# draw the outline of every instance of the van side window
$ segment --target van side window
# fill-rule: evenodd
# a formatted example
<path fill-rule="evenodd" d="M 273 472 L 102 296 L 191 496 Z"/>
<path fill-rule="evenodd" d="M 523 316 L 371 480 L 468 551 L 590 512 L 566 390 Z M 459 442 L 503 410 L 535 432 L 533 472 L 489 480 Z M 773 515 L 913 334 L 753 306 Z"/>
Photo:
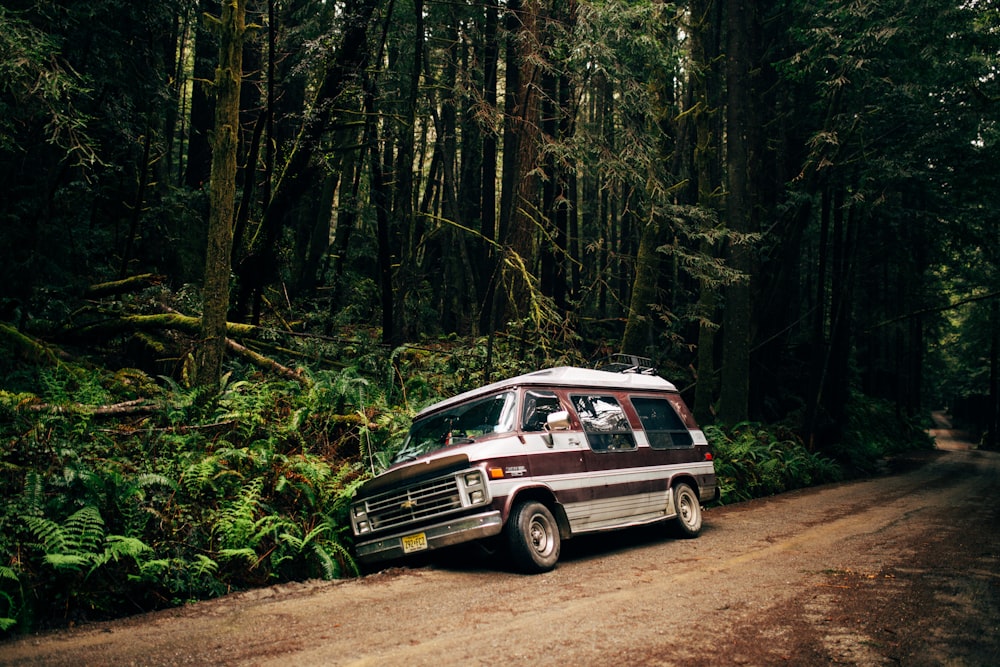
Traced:
<path fill-rule="evenodd" d="M 535 432 L 545 430 L 548 415 L 562 409 L 557 395 L 550 391 L 527 391 L 525 395 L 522 426 L 522 430 L 526 432 Z"/>
<path fill-rule="evenodd" d="M 638 414 L 651 447 L 655 449 L 685 448 L 693 445 L 692 436 L 668 400 L 659 398 L 637 397 L 630 397 L 633 406 Z"/>
<path fill-rule="evenodd" d="M 571 395 L 571 399 L 582 424 L 590 446 L 595 451 L 612 451 L 631 450 L 636 448 L 634 435 L 621 406 L 613 396 L 601 395 Z"/>

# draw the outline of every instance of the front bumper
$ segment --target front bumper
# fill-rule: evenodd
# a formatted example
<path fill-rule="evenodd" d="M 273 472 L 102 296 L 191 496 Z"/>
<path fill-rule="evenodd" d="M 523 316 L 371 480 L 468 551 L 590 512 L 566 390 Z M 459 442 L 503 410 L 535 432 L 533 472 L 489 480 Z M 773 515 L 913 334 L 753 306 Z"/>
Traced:
<path fill-rule="evenodd" d="M 473 540 L 498 535 L 502 529 L 502 519 L 499 511 L 495 510 L 469 516 L 458 517 L 444 522 L 359 543 L 356 546 L 356 554 L 359 560 L 368 563 L 403 557 L 405 553 L 403 547 L 403 538 L 423 533 L 426 539 L 427 548 L 420 551 L 436 549 Z"/>

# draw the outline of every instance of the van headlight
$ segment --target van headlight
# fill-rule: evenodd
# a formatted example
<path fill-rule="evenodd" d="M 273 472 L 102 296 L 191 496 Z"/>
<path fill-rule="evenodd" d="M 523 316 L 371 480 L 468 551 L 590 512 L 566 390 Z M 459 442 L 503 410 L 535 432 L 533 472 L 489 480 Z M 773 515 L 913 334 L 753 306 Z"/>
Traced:
<path fill-rule="evenodd" d="M 351 511 L 351 518 L 355 534 L 358 535 L 364 534 L 370 531 L 371 527 L 367 516 L 367 512 L 364 503 L 359 503 L 352 506 Z"/>
<path fill-rule="evenodd" d="M 467 507 L 489 503 L 490 499 L 490 495 L 485 483 L 483 472 L 479 470 L 475 470 L 461 474 L 460 480 L 463 487 L 464 503 Z"/>

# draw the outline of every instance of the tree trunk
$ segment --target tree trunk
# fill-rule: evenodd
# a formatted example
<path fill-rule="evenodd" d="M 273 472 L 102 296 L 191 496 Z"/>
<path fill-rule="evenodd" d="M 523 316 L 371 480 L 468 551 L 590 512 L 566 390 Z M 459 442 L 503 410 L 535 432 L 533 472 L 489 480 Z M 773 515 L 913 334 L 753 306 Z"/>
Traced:
<path fill-rule="evenodd" d="M 986 448 L 996 450 L 1000 444 L 1000 299 L 992 299 L 990 306 L 990 319 L 989 384 L 989 404 L 987 414 Z"/>
<path fill-rule="evenodd" d="M 621 347 L 621 352 L 628 354 L 638 354 L 646 356 L 654 356 L 655 345 L 654 322 L 655 305 L 659 302 L 657 298 L 657 284 L 661 269 L 660 256 L 656 249 L 661 245 L 660 233 L 662 228 L 655 220 L 647 224 L 643 232 L 636 259 L 635 278 L 631 293 L 630 305 Z"/>
<path fill-rule="evenodd" d="M 750 203 L 747 135 L 750 112 L 750 70 L 748 37 L 750 32 L 751 9 L 747 0 L 727 0 L 728 12 L 727 85 L 727 180 L 729 188 L 726 210 L 730 230 L 738 235 L 750 232 Z M 732 425 L 749 418 L 750 378 L 750 323 L 753 310 L 749 278 L 751 273 L 751 256 L 746 243 L 729 241 L 728 259 L 731 266 L 743 273 L 746 277 L 726 290 L 723 330 L 723 354 L 720 402 L 720 417 L 723 423 Z"/>
<path fill-rule="evenodd" d="M 204 187 L 210 176 L 212 150 L 209 137 L 213 115 L 213 104 L 207 82 L 213 75 L 212 58 L 217 52 L 217 42 L 212 30 L 204 24 L 204 18 L 200 21 L 195 21 L 195 45 L 193 78 L 194 84 L 192 88 L 189 133 L 185 174 L 185 183 L 190 189 L 198 190 Z M 198 4 L 198 16 L 204 17 L 209 14 L 209 8 L 215 4 L 207 0 L 201 0 Z"/>
<path fill-rule="evenodd" d="M 201 343 L 197 351 L 194 380 L 198 385 L 215 389 L 219 386 L 226 343 L 226 324 L 229 305 L 229 285 L 237 166 L 236 159 L 239 130 L 240 90 L 242 75 L 242 53 L 245 30 L 245 0 L 224 0 L 219 32 L 219 64 L 215 76 L 216 110 L 213 136 L 208 239 L 206 254 L 201 331 Z"/>
<path fill-rule="evenodd" d="M 717 59 L 719 37 L 717 28 L 719 5 L 716 0 L 701 0 L 691 2 L 691 34 L 690 43 L 692 66 L 690 81 L 692 112 L 691 117 L 694 127 L 695 143 L 691 161 L 696 181 L 697 205 L 714 211 L 718 205 L 716 194 L 722 187 L 719 167 L 721 134 L 717 117 L 719 112 L 719 78 L 715 63 Z M 697 360 L 697 375 L 693 411 L 698 421 L 707 423 L 712 417 L 717 385 L 716 368 L 716 347 L 718 287 L 703 278 L 699 286 L 698 313 L 699 318 Z M 711 256 L 714 252 L 707 242 L 702 242 L 700 252 Z"/>
<path fill-rule="evenodd" d="M 496 178 L 498 158 L 498 142 L 496 134 L 488 125 L 483 132 L 483 143 L 481 185 L 481 209 L 482 213 L 481 230 L 483 238 L 480 248 L 479 300 L 481 305 L 478 324 L 480 334 L 489 331 L 492 326 L 493 303 L 496 287 L 494 276 L 498 267 L 497 259 L 498 253 L 494 244 L 497 238 Z M 499 52 L 498 34 L 499 6 L 495 1 L 487 0 L 485 9 L 486 13 L 484 25 L 484 67 L 483 102 L 489 111 L 497 107 L 497 83 Z"/>
<path fill-rule="evenodd" d="M 509 23 L 503 164 L 498 238 L 503 250 L 512 262 L 529 266 L 534 255 L 535 221 L 538 215 L 540 190 L 539 176 L 535 173 L 539 146 L 539 96 L 538 92 L 540 68 L 537 62 L 541 3 L 537 0 L 528 0 L 523 5 L 519 2 L 511 4 L 508 15 Z M 502 280 L 506 288 L 495 293 L 492 327 L 497 330 L 503 326 L 510 306 L 519 307 L 524 301 L 531 287 L 526 281 L 528 277 L 516 270 L 504 271 L 494 273 L 494 280 Z"/>

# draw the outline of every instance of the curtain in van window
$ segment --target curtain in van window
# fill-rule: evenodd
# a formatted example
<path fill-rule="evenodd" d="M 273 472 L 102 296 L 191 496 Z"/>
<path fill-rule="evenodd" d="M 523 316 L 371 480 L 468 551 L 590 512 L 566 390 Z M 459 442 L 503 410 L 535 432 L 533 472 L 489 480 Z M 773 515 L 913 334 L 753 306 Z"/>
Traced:
<path fill-rule="evenodd" d="M 594 451 L 615 451 L 635 449 L 636 445 L 633 433 L 621 406 L 613 396 L 597 395 L 572 395 L 571 399 L 582 424 L 590 446 Z"/>

